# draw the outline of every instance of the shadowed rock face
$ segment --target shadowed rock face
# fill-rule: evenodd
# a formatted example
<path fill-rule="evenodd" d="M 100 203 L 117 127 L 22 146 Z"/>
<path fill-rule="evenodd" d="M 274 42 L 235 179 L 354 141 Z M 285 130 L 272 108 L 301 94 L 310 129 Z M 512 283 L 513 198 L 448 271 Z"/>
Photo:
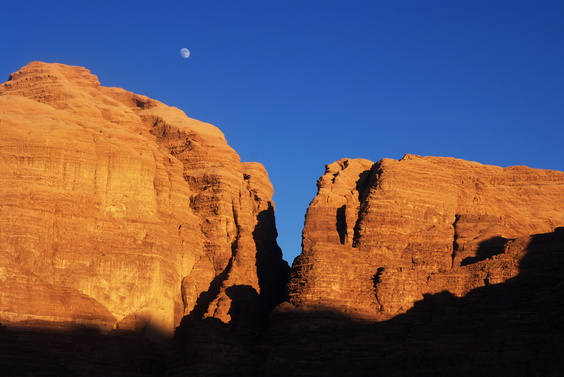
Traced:
<path fill-rule="evenodd" d="M 333 308 L 297 308 L 288 303 L 281 305 L 272 315 L 264 343 L 269 356 L 261 369 L 264 376 L 460 376 L 559 376 L 564 368 L 564 328 L 562 320 L 564 313 L 564 228 L 559 228 L 555 232 L 518 238 L 508 241 L 504 249 L 505 259 L 516 261 L 517 274 L 503 282 L 492 283 L 473 289 L 460 298 L 446 290 L 433 294 L 426 294 L 404 313 L 387 320 L 372 323 L 359 321 Z M 502 266 L 500 254 L 491 259 L 492 266 Z"/>
<path fill-rule="evenodd" d="M 250 301 L 264 312 L 280 301 L 288 268 L 277 245 L 272 198 L 273 190 L 264 167 L 257 163 L 242 163 L 217 127 L 188 118 L 181 110 L 121 89 L 102 87 L 97 78 L 84 68 L 33 62 L 12 75 L 0 89 L 0 322 L 12 328 L 43 323 L 58 327 L 88 326 L 107 331 L 114 329 L 140 331 L 157 341 L 170 338 L 183 317 L 213 318 L 226 323 L 231 320 L 232 299 L 226 292 L 232 285 L 244 285 L 254 292 Z"/>
<path fill-rule="evenodd" d="M 401 161 L 386 159 L 374 164 L 369 161 L 344 159 L 327 166 L 326 172 L 318 181 L 318 193 L 308 208 L 303 235 L 303 252 L 295 261 L 289 287 L 290 304 L 303 309 L 328 308 L 352 318 L 372 321 L 387 319 L 407 311 L 426 294 L 448 291 L 459 297 L 478 287 L 504 281 L 518 274 L 518 261 L 503 251 L 508 240 L 543 232 L 549 232 L 564 223 L 564 173 L 516 166 L 503 168 L 449 158 L 406 155 Z"/>

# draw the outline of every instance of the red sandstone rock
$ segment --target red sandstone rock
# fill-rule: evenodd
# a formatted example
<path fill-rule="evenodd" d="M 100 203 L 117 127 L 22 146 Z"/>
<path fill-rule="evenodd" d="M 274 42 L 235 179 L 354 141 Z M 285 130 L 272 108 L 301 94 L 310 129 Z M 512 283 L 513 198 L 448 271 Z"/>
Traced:
<path fill-rule="evenodd" d="M 38 321 L 92 326 L 107 330 L 116 328 L 142 330 L 170 337 L 183 316 L 192 313 L 197 304 L 199 315 L 229 322 L 232 299 L 224 292 L 231 286 L 248 285 L 258 296 L 265 291 L 280 293 L 283 282 L 259 281 L 264 269 L 283 279 L 286 268 L 275 240 L 276 232 L 273 221 L 265 223 L 261 219 L 273 217 L 272 188 L 262 164 L 242 162 L 216 127 L 189 118 L 180 110 L 122 89 L 102 87 L 97 78 L 84 68 L 33 62 L 12 75 L 0 89 L 0 322 L 11 328 Z"/>
<path fill-rule="evenodd" d="M 14 74 L 0 88 L 0 323 L 0 367 L 3 375 L 130 376 L 164 375 L 232 376 L 513 375 L 556 375 L 562 371 L 564 259 L 562 227 L 564 223 L 564 173 L 520 167 L 502 168 L 448 158 L 409 156 L 399 161 L 341 160 L 331 164 L 318 182 L 319 191 L 308 209 L 303 235 L 304 251 L 294 264 L 288 302 L 279 305 L 265 325 L 266 315 L 282 298 L 287 268 L 276 243 L 272 189 L 263 166 L 256 163 L 242 163 L 216 127 L 186 117 L 182 111 L 118 88 L 105 88 L 84 68 L 34 62 Z M 172 368 L 142 333 L 155 340 L 168 339 L 180 321 L 175 336 L 175 361 Z M 106 336 L 92 329 L 113 330 Z"/>
<path fill-rule="evenodd" d="M 504 251 L 504 245 L 509 240 L 538 233 L 547 232 L 564 225 L 564 173 L 518 166 L 503 168 L 449 158 L 406 155 L 401 161 L 385 159 L 373 165 L 370 161 L 344 159 L 327 166 L 326 172 L 318 181 L 319 189 L 307 212 L 303 236 L 303 252 L 295 262 L 289 288 L 291 304 L 300 308 L 335 310 L 356 319 L 383 320 L 407 311 L 426 294 L 448 291 L 460 297 L 479 286 L 502 282 L 518 274 L 518 260 Z"/>

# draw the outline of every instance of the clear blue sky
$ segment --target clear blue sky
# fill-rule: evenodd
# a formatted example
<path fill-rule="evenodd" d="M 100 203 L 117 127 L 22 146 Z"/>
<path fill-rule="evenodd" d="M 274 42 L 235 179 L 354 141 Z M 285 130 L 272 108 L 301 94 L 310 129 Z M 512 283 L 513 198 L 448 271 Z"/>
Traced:
<path fill-rule="evenodd" d="M 130 1 L 33 0 L 24 2 L 2 1 L 0 28 L 0 73 L 5 81 L 10 73 L 35 60 L 85 66 L 98 76 L 104 86 L 118 86 L 183 109 L 188 116 L 217 125 L 244 161 L 257 161 L 265 164 L 275 188 L 279 242 L 289 262 L 300 252 L 301 232 L 306 208 L 316 192 L 316 182 L 327 164 L 344 157 L 369 159 L 400 158 L 406 153 L 455 157 L 499 166 L 520 165 L 564 171 L 564 1 L 445 0 L 343 1 L 320 0 Z M 192 55 L 186 60 L 178 54 L 182 47 L 190 48 Z"/>

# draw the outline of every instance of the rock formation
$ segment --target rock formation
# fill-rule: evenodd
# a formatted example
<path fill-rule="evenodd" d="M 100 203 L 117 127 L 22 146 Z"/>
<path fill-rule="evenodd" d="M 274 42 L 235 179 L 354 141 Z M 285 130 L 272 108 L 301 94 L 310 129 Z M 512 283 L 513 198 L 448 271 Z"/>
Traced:
<path fill-rule="evenodd" d="M 290 271 L 277 244 L 272 187 L 262 164 L 242 162 L 216 127 L 186 117 L 182 111 L 122 89 L 103 87 L 86 68 L 33 62 L 12 75 L 0 88 L 0 343 L 0 373 L 4 376 L 116 376 L 391 376 L 560 375 L 563 368 L 564 325 L 564 172 L 515 167 L 503 168 L 449 158 L 406 155 L 402 160 L 343 159 L 329 165 L 318 183 L 318 193 L 307 211 L 303 234 L 303 250 Z"/>
<path fill-rule="evenodd" d="M 233 321 L 232 299 L 226 291 L 231 287 L 246 286 L 253 296 L 245 302 L 251 309 L 261 308 L 260 315 L 280 301 L 288 268 L 277 245 L 274 221 L 273 189 L 263 166 L 257 163 L 242 163 L 217 127 L 187 117 L 181 110 L 121 89 L 105 87 L 85 68 L 33 62 L 12 75 L 0 88 L 0 313 L 0 320 L 8 329 L 22 327 L 89 327 L 106 332 L 114 329 L 139 331 L 158 341 L 169 339 L 185 314 L 199 319 L 209 317 L 227 323 Z"/>
<path fill-rule="evenodd" d="M 507 280 L 478 287 L 459 298 L 447 290 L 433 294 L 426 294 L 405 312 L 388 320 L 375 322 L 361 321 L 334 309 L 309 308 L 296 308 L 287 303 L 273 313 L 264 343 L 269 357 L 263 366 L 263 375 L 274 377 L 297 376 L 362 376 L 457 376 L 470 377 L 479 375 L 496 376 L 556 376 L 561 374 L 564 367 L 564 328 L 562 319 L 564 315 L 564 227 L 554 232 L 516 238 L 507 242 L 503 253 L 476 263 L 487 269 L 502 271 L 512 260 L 519 272 Z"/>
<path fill-rule="evenodd" d="M 564 193 L 564 173 L 516 166 L 503 168 L 454 159 L 406 155 L 401 161 L 386 159 L 376 163 L 359 159 L 343 159 L 327 166 L 325 174 L 318 180 L 318 192 L 308 208 L 303 234 L 303 253 L 295 260 L 288 286 L 290 299 L 272 313 L 263 344 L 268 355 L 262 370 L 266 376 L 466 376 L 487 375 L 498 376 L 559 375 L 563 367 L 564 331 L 561 318 L 564 312 L 564 227 Z"/>
<path fill-rule="evenodd" d="M 518 166 L 503 168 L 449 158 L 406 155 L 402 160 L 385 159 L 375 164 L 369 161 L 344 159 L 328 165 L 325 174 L 318 180 L 318 193 L 308 208 L 303 235 L 303 252 L 295 261 L 289 287 L 290 304 L 303 309 L 330 309 L 359 320 L 380 321 L 404 313 L 427 294 L 448 291 L 460 297 L 481 286 L 502 282 L 518 274 L 518 261 L 503 252 L 505 243 L 515 238 L 549 232 L 564 223 L 564 173 Z"/>

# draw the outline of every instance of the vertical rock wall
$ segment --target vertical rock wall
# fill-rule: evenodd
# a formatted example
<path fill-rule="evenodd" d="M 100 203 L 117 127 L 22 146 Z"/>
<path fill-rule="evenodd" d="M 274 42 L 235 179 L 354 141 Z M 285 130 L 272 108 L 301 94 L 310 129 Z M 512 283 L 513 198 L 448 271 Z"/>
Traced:
<path fill-rule="evenodd" d="M 225 291 L 232 286 L 244 286 L 251 290 L 255 306 L 274 305 L 281 297 L 287 266 L 276 243 L 271 184 L 263 167 L 256 163 L 242 163 L 234 150 L 228 146 L 222 133 L 214 126 L 188 118 L 183 112 L 154 100 L 119 89 L 102 87 L 96 77 L 84 68 L 33 62 L 12 75 L 0 89 L 0 322 L 10 327 L 54 325 L 66 327 L 91 326 L 105 330 L 122 329 L 142 331 L 156 338 L 170 337 L 183 316 L 191 314 L 201 317 L 212 317 L 224 322 L 233 320 L 230 311 L 232 300 Z M 260 299 L 264 292 L 275 293 L 270 302 Z"/>
<path fill-rule="evenodd" d="M 357 319 L 383 320 L 406 311 L 426 294 L 448 290 L 460 297 L 476 287 L 503 281 L 517 274 L 518 261 L 508 256 L 502 266 L 482 262 L 496 255 L 504 259 L 504 245 L 511 239 L 550 231 L 564 224 L 564 173 L 521 167 L 502 168 L 449 158 L 406 155 L 401 161 L 386 159 L 374 164 L 366 160 L 343 159 L 327 166 L 326 172 L 318 181 L 318 192 L 307 212 L 303 236 L 303 252 L 295 262 L 289 286 L 290 302 L 297 307 L 335 310 Z"/>

